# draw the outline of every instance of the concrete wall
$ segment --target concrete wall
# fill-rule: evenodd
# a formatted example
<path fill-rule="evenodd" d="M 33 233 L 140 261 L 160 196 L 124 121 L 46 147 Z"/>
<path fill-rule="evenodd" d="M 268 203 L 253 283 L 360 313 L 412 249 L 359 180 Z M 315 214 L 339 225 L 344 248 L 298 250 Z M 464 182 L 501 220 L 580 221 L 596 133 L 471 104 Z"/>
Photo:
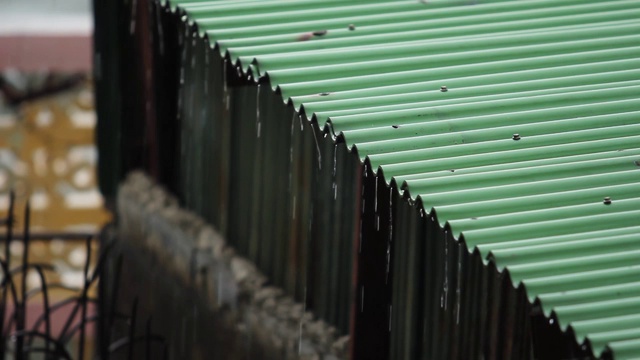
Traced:
<path fill-rule="evenodd" d="M 115 262 L 122 254 L 122 264 L 117 305 L 120 312 L 130 307 L 135 297 L 138 301 L 139 323 L 151 319 L 153 331 L 162 335 L 169 345 L 168 357 L 190 359 L 340 359 L 348 357 L 348 337 L 339 335 L 335 329 L 306 311 L 303 304 L 296 303 L 279 289 L 268 285 L 268 280 L 254 265 L 235 253 L 213 229 L 197 216 L 180 208 L 176 199 L 140 173 L 133 173 L 121 186 L 118 194 L 116 244 L 111 261 Z M 102 299 L 108 299 L 114 288 L 108 288 Z"/>

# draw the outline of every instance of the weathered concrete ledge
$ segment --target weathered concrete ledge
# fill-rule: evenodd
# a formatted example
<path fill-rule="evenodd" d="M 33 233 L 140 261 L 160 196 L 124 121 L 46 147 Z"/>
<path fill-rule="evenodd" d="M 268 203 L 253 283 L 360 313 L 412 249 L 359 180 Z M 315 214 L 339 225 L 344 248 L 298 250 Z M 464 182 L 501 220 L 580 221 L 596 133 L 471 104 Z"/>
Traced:
<path fill-rule="evenodd" d="M 197 215 L 179 207 L 178 200 L 139 171 L 130 175 L 120 187 L 117 202 L 117 236 L 120 243 L 135 250 L 136 256 L 153 258 L 142 271 L 148 273 L 141 278 L 137 269 L 138 281 L 153 282 L 144 286 L 146 294 L 153 293 L 158 271 L 168 275 L 161 282 L 174 282 L 196 296 L 200 305 L 210 316 L 194 316 L 194 321 L 215 321 L 204 328 L 217 329 L 205 335 L 211 337 L 211 344 L 228 348 L 223 351 L 225 359 L 261 358 L 268 359 L 346 359 L 348 355 L 348 336 L 339 336 L 335 328 L 320 320 L 314 318 L 313 314 L 305 310 L 303 305 L 284 295 L 281 289 L 266 286 L 267 279 L 251 262 L 238 255 L 213 228 Z M 201 344 L 189 354 L 195 358 L 207 358 L 208 351 Z M 215 340 L 224 337 L 224 342 Z M 127 273 L 126 266 L 122 274 Z"/>

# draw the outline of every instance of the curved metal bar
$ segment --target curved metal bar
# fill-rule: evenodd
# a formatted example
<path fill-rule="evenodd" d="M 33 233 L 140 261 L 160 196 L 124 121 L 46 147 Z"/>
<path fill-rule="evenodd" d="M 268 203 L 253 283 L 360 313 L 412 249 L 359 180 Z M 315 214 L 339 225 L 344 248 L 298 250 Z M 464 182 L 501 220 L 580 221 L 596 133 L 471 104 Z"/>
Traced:
<path fill-rule="evenodd" d="M 15 311 L 16 309 L 15 316 L 16 328 L 18 331 L 26 329 L 26 314 L 27 300 L 26 296 L 27 280 L 27 276 L 29 268 L 29 260 L 28 258 L 30 241 L 29 237 L 30 219 L 30 202 L 27 201 L 24 212 L 24 228 L 23 232 L 24 236 L 22 240 L 23 244 L 22 265 L 21 290 L 20 288 L 22 303 L 16 304 Z M 17 359 L 19 360 L 23 359 L 24 340 L 23 336 L 16 339 L 16 345 L 20 351 L 16 354 Z"/>
<path fill-rule="evenodd" d="M 66 344 L 72 339 L 74 334 L 80 330 L 84 322 L 84 324 L 88 323 L 95 322 L 99 319 L 99 315 L 94 315 L 84 319 L 81 323 L 77 324 L 70 329 L 64 338 L 61 337 L 60 340 L 62 343 Z"/>
<path fill-rule="evenodd" d="M 48 289 L 45 278 L 44 273 L 39 266 L 34 266 L 40 278 L 42 286 L 43 302 L 43 315 L 45 323 L 45 333 L 47 337 L 45 340 L 45 347 L 48 352 L 49 346 L 50 344 L 48 339 L 51 338 L 51 332 L 50 309 L 49 302 Z M 31 346 L 33 337 L 29 339 L 28 345 Z M 26 304 L 27 296 L 24 300 Z M 37 326 L 33 329 L 37 330 Z"/>
<path fill-rule="evenodd" d="M 54 353 L 58 356 L 62 356 L 66 359 L 71 360 L 73 359 L 61 343 L 55 339 L 54 339 L 47 335 L 47 334 L 35 331 L 30 331 L 22 330 L 14 333 L 11 335 L 19 338 L 23 338 L 28 336 L 31 337 L 39 337 L 43 338 L 56 346 L 56 350 L 58 350 Z M 22 351 L 23 353 L 25 349 L 23 347 Z"/>
<path fill-rule="evenodd" d="M 6 262 L 0 260 L 0 264 L 5 274 L 5 279 L 8 278 L 14 295 L 14 304 L 17 300 L 17 295 L 9 272 L 10 266 L 10 244 L 12 239 L 13 233 L 14 214 L 15 194 L 13 190 L 11 190 L 9 196 L 9 207 L 7 216 L 5 222 L 6 227 L 5 258 Z M 0 286 L 2 289 L 2 296 L 0 308 L 0 335 L 4 336 L 5 313 L 7 301 L 7 293 L 5 285 L 6 280 L 3 280 Z M 5 354 L 5 342 L 3 341 L 0 345 L 0 353 Z"/>
<path fill-rule="evenodd" d="M 5 273 L 7 274 L 0 285 L 3 289 L 3 306 L 6 304 L 6 283 L 9 282 L 9 288 L 11 292 L 13 298 L 14 306 L 16 306 L 20 303 L 17 292 L 16 288 L 11 275 L 7 267 L 8 263 L 0 260 L 0 265 Z M 6 335 L 3 328 L 4 326 L 4 318 L 5 310 L 3 307 L 2 315 L 2 323 L 0 323 L 0 330 L 2 330 L 3 335 L 1 336 L 5 337 Z M 12 313 L 12 317 L 7 328 L 7 330 L 11 328 L 11 326 L 13 319 L 13 315 L 15 315 L 15 309 Z"/>
<path fill-rule="evenodd" d="M 37 266 L 41 267 L 44 270 L 51 271 L 55 271 L 55 267 L 49 264 L 39 263 L 34 263 L 32 264 L 27 264 L 27 266 L 21 266 L 11 269 L 9 273 L 12 275 L 19 273 L 34 267 Z"/>
<path fill-rule="evenodd" d="M 99 256 L 96 265 L 92 274 L 89 281 L 92 284 L 97 280 L 101 272 L 105 262 L 108 254 L 111 250 L 115 244 L 115 241 L 112 241 L 104 247 Z"/>
<path fill-rule="evenodd" d="M 67 305 L 72 302 L 76 301 L 80 298 L 75 297 L 71 297 L 54 304 L 50 308 L 50 313 L 52 313 L 58 310 L 64 306 Z M 40 316 L 39 316 L 35 323 L 34 324 L 34 328 L 38 328 L 40 324 L 44 321 L 44 314 Z M 87 300 L 93 303 L 97 303 L 98 301 L 97 299 L 91 298 Z"/>
<path fill-rule="evenodd" d="M 76 288 L 64 285 L 65 284 L 59 283 L 52 283 L 48 285 L 47 286 L 49 290 L 56 289 L 71 291 L 76 292 L 80 292 L 81 290 L 80 288 Z M 37 288 L 31 289 L 27 294 L 27 298 L 31 298 L 38 295 L 42 290 L 42 286 Z"/>
<path fill-rule="evenodd" d="M 87 311 L 87 294 L 90 284 L 88 276 L 89 271 L 89 267 L 91 260 L 91 241 L 92 237 L 88 237 L 86 240 L 86 260 L 84 270 L 84 285 L 81 297 L 81 305 L 82 307 L 80 323 L 80 337 L 78 349 L 78 359 L 84 359 L 85 331 L 85 326 Z M 69 338 L 70 338 L 74 332 L 73 329 L 70 331 Z"/>

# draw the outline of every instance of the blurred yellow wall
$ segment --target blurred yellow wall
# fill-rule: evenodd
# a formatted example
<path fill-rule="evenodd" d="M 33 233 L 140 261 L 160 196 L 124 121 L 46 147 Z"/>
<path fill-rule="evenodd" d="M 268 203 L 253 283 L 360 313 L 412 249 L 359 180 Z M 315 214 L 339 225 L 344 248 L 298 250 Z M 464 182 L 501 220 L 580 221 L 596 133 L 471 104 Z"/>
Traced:
<path fill-rule="evenodd" d="M 0 216 L 5 215 L 8 207 L 10 189 L 16 190 L 18 226 L 23 215 L 22 210 L 26 201 L 30 200 L 32 211 L 31 219 L 32 231 L 96 231 L 109 220 L 110 216 L 103 208 L 102 198 L 96 185 L 96 173 L 97 153 L 94 143 L 95 116 L 91 83 L 87 81 L 78 86 L 46 97 L 24 102 L 15 108 L 0 107 Z"/>

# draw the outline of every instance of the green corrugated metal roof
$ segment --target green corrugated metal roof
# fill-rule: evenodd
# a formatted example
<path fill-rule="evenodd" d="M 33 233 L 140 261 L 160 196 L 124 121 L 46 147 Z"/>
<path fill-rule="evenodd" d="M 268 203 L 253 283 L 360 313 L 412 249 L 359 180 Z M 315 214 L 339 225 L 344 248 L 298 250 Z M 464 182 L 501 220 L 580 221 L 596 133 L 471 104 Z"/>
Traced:
<path fill-rule="evenodd" d="M 640 302 L 640 15 L 639 0 L 600 1 L 538 0 L 508 1 L 337 1 L 315 0 L 175 1 L 230 60 L 253 77 L 267 77 L 272 87 L 309 117 L 329 127 L 383 174 L 387 182 L 394 181 L 421 203 L 471 249 L 477 247 L 483 256 L 509 271 L 515 285 L 522 282 L 531 301 L 538 297 L 546 314 L 554 312 L 563 329 L 570 325 L 580 342 L 588 337 L 597 356 L 608 346 L 618 358 L 640 357 L 640 331 L 638 325 Z"/>

